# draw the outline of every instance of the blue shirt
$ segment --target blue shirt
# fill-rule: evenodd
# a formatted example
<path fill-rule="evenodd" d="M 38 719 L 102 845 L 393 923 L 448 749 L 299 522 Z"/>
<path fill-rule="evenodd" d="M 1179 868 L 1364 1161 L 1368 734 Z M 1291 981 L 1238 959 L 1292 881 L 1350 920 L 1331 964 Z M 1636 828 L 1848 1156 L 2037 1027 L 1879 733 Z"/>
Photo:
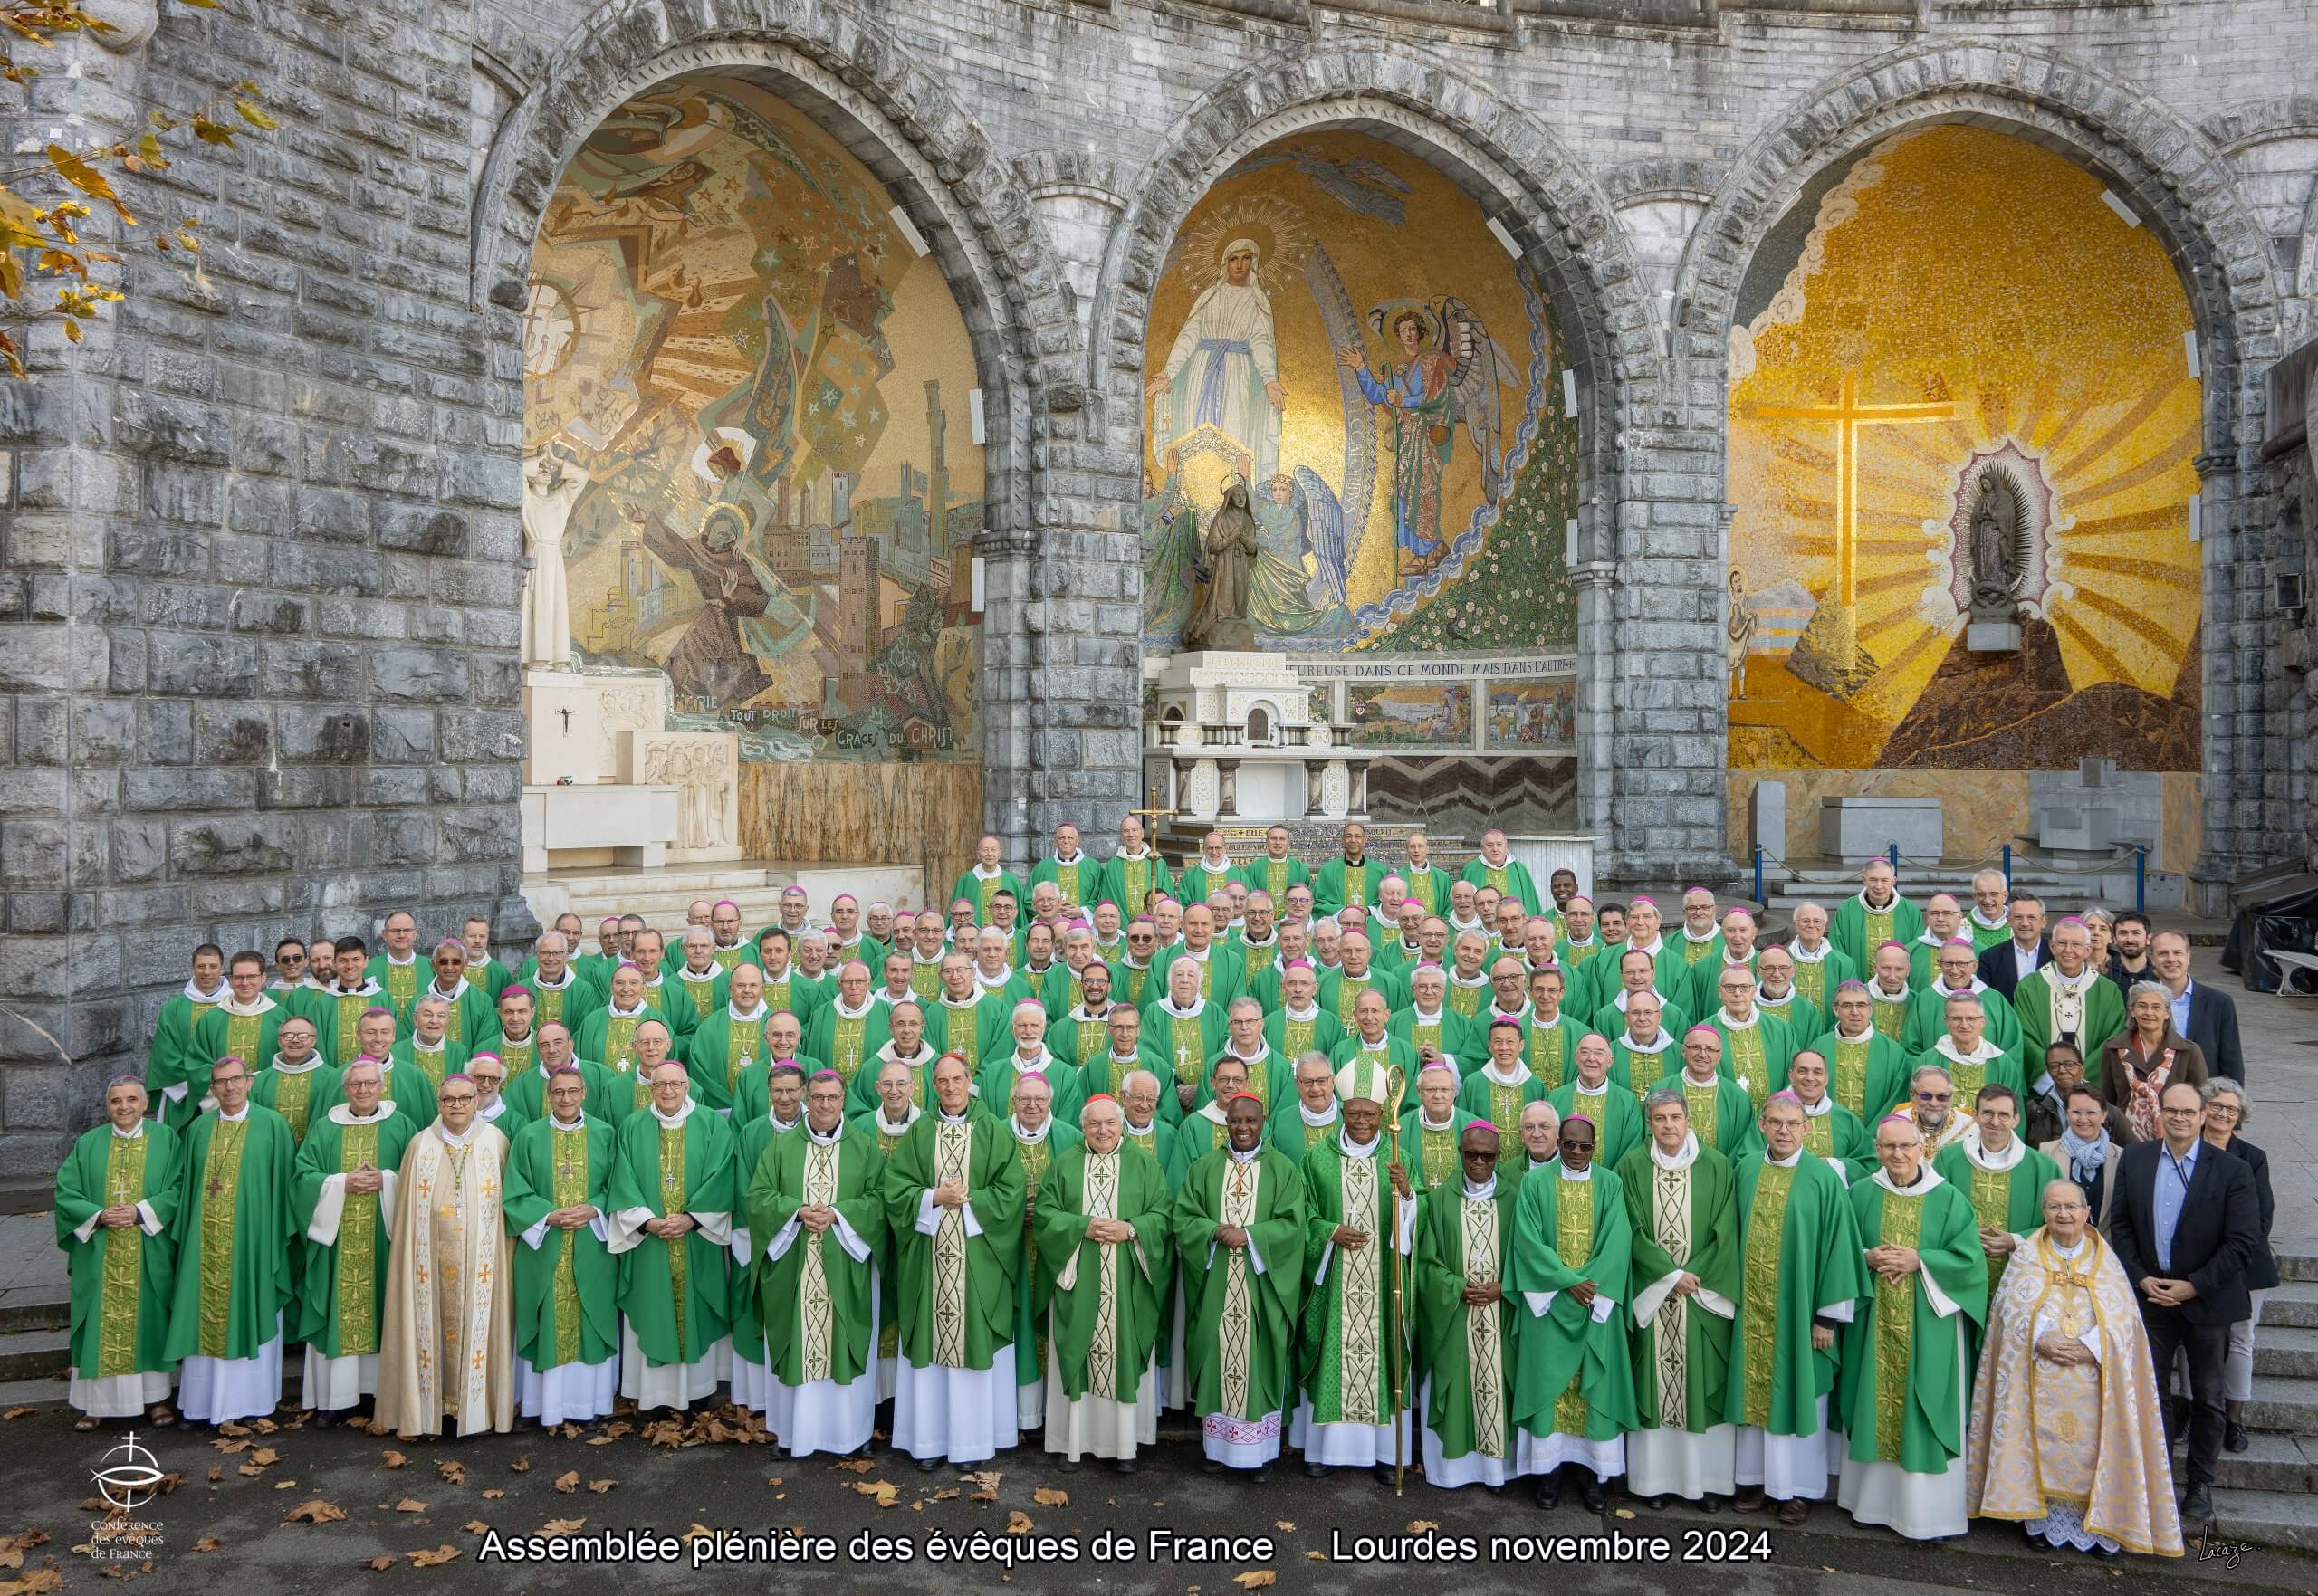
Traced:
<path fill-rule="evenodd" d="M 2191 996 L 2194 990 L 2194 980 L 2186 981 L 2181 993 L 2171 999 L 2172 1024 L 2176 1032 L 2186 1037 L 2189 1025 Z"/>
<path fill-rule="evenodd" d="M 2173 1238 L 2205 1142 L 2200 1134 L 2186 1157 L 2176 1161 L 2169 1147 L 2159 1142 L 2159 1165 L 2156 1172 L 2153 1209 L 2158 1266 L 2170 1276 Z"/>

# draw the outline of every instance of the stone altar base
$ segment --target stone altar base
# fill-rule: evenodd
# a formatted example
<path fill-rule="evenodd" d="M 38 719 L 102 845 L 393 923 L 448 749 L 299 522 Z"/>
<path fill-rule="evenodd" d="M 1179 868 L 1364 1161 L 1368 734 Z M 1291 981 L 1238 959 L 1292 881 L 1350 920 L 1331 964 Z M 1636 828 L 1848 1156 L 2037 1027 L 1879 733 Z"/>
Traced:
<path fill-rule="evenodd" d="M 682 932 L 686 909 L 694 899 L 731 900 L 740 908 L 745 936 L 776 922 L 780 895 L 790 884 L 807 888 L 809 921 L 826 924 L 830 902 L 841 893 L 852 893 L 865 905 L 880 898 L 897 905 L 925 906 L 924 873 L 915 867 L 829 863 L 780 865 L 742 861 L 726 865 L 566 868 L 525 874 L 522 894 L 543 926 L 565 912 L 580 915 L 590 949 L 595 923 L 608 914 L 638 913 L 655 929 L 670 935 Z"/>

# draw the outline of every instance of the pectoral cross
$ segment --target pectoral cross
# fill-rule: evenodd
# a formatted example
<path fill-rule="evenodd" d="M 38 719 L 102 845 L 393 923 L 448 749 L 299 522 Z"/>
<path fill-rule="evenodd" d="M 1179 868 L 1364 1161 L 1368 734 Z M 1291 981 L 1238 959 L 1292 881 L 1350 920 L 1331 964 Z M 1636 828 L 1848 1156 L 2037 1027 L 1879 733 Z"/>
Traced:
<path fill-rule="evenodd" d="M 1842 373 L 1837 401 L 1832 405 L 1745 403 L 1740 413 L 1746 418 L 1823 421 L 1835 424 L 1837 439 L 1835 536 L 1836 576 L 1825 602 L 1837 626 L 1833 641 L 1838 668 L 1848 672 L 1855 663 L 1857 653 L 1855 607 L 1857 586 L 1856 530 L 1859 428 L 1871 425 L 1897 425 L 1953 419 L 1957 407 L 1950 402 L 1862 403 L 1857 397 L 1859 376 L 1857 368 L 1847 368 Z"/>

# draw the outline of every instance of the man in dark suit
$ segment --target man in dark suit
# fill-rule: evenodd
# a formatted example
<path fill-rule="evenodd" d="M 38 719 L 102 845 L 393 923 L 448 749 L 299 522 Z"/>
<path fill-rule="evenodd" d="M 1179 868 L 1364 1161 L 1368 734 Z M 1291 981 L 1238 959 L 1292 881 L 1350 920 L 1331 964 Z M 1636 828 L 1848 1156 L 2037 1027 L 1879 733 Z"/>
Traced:
<path fill-rule="evenodd" d="M 2049 947 L 2044 937 L 2045 919 L 2043 904 L 2033 894 L 2020 894 L 2012 897 L 2007 912 L 2011 938 L 1988 948 L 1979 957 L 1977 972 L 1978 980 L 2010 1001 L 2021 978 L 2052 961 Z"/>
<path fill-rule="evenodd" d="M 2251 1314 L 2246 1276 L 2261 1235 L 2255 1186 L 2246 1163 L 2206 1145 L 2201 1135 L 2203 1100 L 2198 1087 L 2176 1082 L 2160 1098 L 2160 1139 L 2127 1148 L 2122 1154 L 2109 1235 L 2126 1276 L 2139 1295 L 2160 1391 L 2168 1385 L 2179 1354 L 2186 1353 L 2190 1382 L 2190 1421 L 2181 1515 L 2186 1525 L 2208 1523 L 2213 1514 L 2211 1490 L 2225 1431 L 2225 1371 L 2229 1326 Z M 2170 1447 L 2179 1426 L 2170 1400 L 2162 1402 Z"/>
<path fill-rule="evenodd" d="M 2225 993 L 2193 980 L 2189 973 L 2191 952 L 2187 934 L 2168 929 L 2151 939 L 2150 958 L 2159 981 L 2172 994 L 2174 1027 L 2201 1050 L 2209 1077 L 2227 1077 L 2246 1085 L 2244 1057 L 2234 1001 Z"/>

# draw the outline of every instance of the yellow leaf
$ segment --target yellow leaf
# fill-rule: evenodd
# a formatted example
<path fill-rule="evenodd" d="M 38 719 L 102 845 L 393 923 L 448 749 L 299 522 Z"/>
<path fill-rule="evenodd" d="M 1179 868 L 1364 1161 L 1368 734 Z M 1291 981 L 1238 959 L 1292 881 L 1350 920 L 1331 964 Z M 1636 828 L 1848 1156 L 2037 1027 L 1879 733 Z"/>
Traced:
<path fill-rule="evenodd" d="M 1027 1515 L 1019 1510 L 1011 1510 L 1010 1514 L 1006 1531 L 1011 1534 L 1020 1535 L 1030 1534 L 1033 1528 L 1032 1522 Z"/>
<path fill-rule="evenodd" d="M 573 1470 L 558 1477 L 554 1483 L 555 1491 L 564 1494 L 572 1494 L 577 1491 L 580 1477 L 577 1470 Z"/>
<path fill-rule="evenodd" d="M 507 1495 L 503 1488 L 493 1487 L 484 1490 L 481 1494 L 484 1499 L 502 1499 Z"/>
<path fill-rule="evenodd" d="M 51 163 L 65 179 L 84 193 L 111 204 L 123 222 L 133 222 L 134 218 L 120 200 L 104 176 L 88 165 L 82 158 L 55 143 L 49 143 L 45 152 Z"/>
<path fill-rule="evenodd" d="M 384 1452 L 383 1467 L 390 1470 L 404 1467 L 407 1461 L 407 1456 L 398 1450 L 389 1449 Z"/>
<path fill-rule="evenodd" d="M 1069 1500 L 1068 1492 L 1058 1487 L 1041 1486 L 1034 1490 L 1034 1499 L 1039 1505 L 1056 1507 L 1066 1506 Z"/>
<path fill-rule="evenodd" d="M 1233 1581 L 1244 1590 L 1250 1590 L 1269 1587 L 1276 1584 L 1277 1573 L 1270 1570 L 1252 1570 L 1243 1572 L 1233 1576 Z"/>
<path fill-rule="evenodd" d="M 445 1543 L 433 1551 L 415 1551 L 408 1555 L 413 1567 L 428 1568 L 445 1563 L 462 1555 L 460 1549 Z"/>
<path fill-rule="evenodd" d="M 519 1473 L 527 1472 L 532 1466 L 527 1454 L 521 1454 L 511 1466 L 511 1470 Z"/>
<path fill-rule="evenodd" d="M 157 170 L 166 168 L 168 163 L 157 136 L 150 131 L 140 136 L 137 147 L 139 155 L 149 167 Z"/>
<path fill-rule="evenodd" d="M 588 1489 L 594 1494 L 605 1494 L 616 1487 L 620 1483 L 617 1480 L 606 1478 L 589 1481 Z"/>
<path fill-rule="evenodd" d="M 695 1521 L 680 1539 L 685 1542 L 704 1538 L 714 1538 L 714 1532 Z"/>
<path fill-rule="evenodd" d="M 560 1537 L 575 1534 L 587 1522 L 584 1518 L 559 1519 L 551 1519 L 539 1533 L 541 1536 Z"/>
<path fill-rule="evenodd" d="M 932 1500 L 938 1502 L 953 1500 L 958 1497 L 961 1493 L 957 1487 L 943 1487 L 933 1492 Z"/>
<path fill-rule="evenodd" d="M 410 1514 L 421 1513 L 426 1510 L 426 1504 L 413 1497 L 406 1496 L 398 1501 L 394 1505 L 393 1511 Z"/>
<path fill-rule="evenodd" d="M 327 1501 L 319 1498 L 309 1500 L 293 1508 L 285 1519 L 285 1523 L 303 1523 L 318 1524 L 345 1520 L 347 1515 L 344 1510 Z"/>
<path fill-rule="evenodd" d="M 867 1458 L 847 1458 L 837 1461 L 833 1466 L 837 1470 L 866 1474 L 873 1471 L 876 1466 L 874 1460 Z"/>
<path fill-rule="evenodd" d="M 1421 1534 L 1437 1530 L 1440 1526 L 1437 1522 L 1423 1519 L 1411 1521 L 1408 1526 L 1408 1533 L 1413 1534 Z"/>
<path fill-rule="evenodd" d="M 1326 1553 L 1321 1551 L 1315 1549 L 1307 1552 L 1306 1556 L 1308 1561 L 1326 1563 L 1327 1559 Z"/>
<path fill-rule="evenodd" d="M 1632 1509 L 1622 1507 L 1614 1510 L 1614 1516 L 1624 1519 L 1633 1519 L 1637 1516 Z"/>
<path fill-rule="evenodd" d="M 398 1559 L 390 1556 L 381 1555 L 366 1560 L 365 1566 L 378 1572 L 385 1572 L 398 1566 Z"/>
<path fill-rule="evenodd" d="M 898 1497 L 898 1488 L 888 1481 L 881 1480 L 855 1482 L 852 1488 L 858 1494 L 875 1498 L 881 1508 L 888 1508 L 896 1505 Z"/>
<path fill-rule="evenodd" d="M 438 1474 L 447 1482 L 456 1486 L 465 1484 L 465 1471 L 463 1464 L 455 1460 L 438 1461 Z"/>
<path fill-rule="evenodd" d="M 48 1596 L 65 1588 L 65 1582 L 61 1572 L 53 1568 L 43 1568 L 33 1571 L 22 1581 L 0 1582 L 0 1596 Z"/>
<path fill-rule="evenodd" d="M 246 99 L 235 99 L 235 108 L 243 119 L 261 130 L 273 130 L 279 127 L 278 121 L 251 100 Z"/>
<path fill-rule="evenodd" d="M 231 147 L 235 136 L 232 129 L 206 116 L 197 114 L 192 119 L 192 127 L 196 136 L 207 145 Z"/>
<path fill-rule="evenodd" d="M 12 1420 L 32 1414 L 39 1410 L 35 1406 L 16 1406 L 6 1410 L 5 1413 L 0 1413 L 0 1419 Z"/>
<path fill-rule="evenodd" d="M 1275 1522 L 1275 1528 L 1284 1532 L 1294 1532 L 1297 1526 L 1294 1521 L 1279 1520 Z"/>
<path fill-rule="evenodd" d="M 479 1535 L 488 1533 L 492 1526 L 480 1519 L 468 1521 L 463 1527 L 466 1533 Z"/>
<path fill-rule="evenodd" d="M 214 1535 L 199 1537 L 195 1543 L 195 1551 L 204 1553 L 221 1551 L 224 1543 L 221 1538 Z"/>

